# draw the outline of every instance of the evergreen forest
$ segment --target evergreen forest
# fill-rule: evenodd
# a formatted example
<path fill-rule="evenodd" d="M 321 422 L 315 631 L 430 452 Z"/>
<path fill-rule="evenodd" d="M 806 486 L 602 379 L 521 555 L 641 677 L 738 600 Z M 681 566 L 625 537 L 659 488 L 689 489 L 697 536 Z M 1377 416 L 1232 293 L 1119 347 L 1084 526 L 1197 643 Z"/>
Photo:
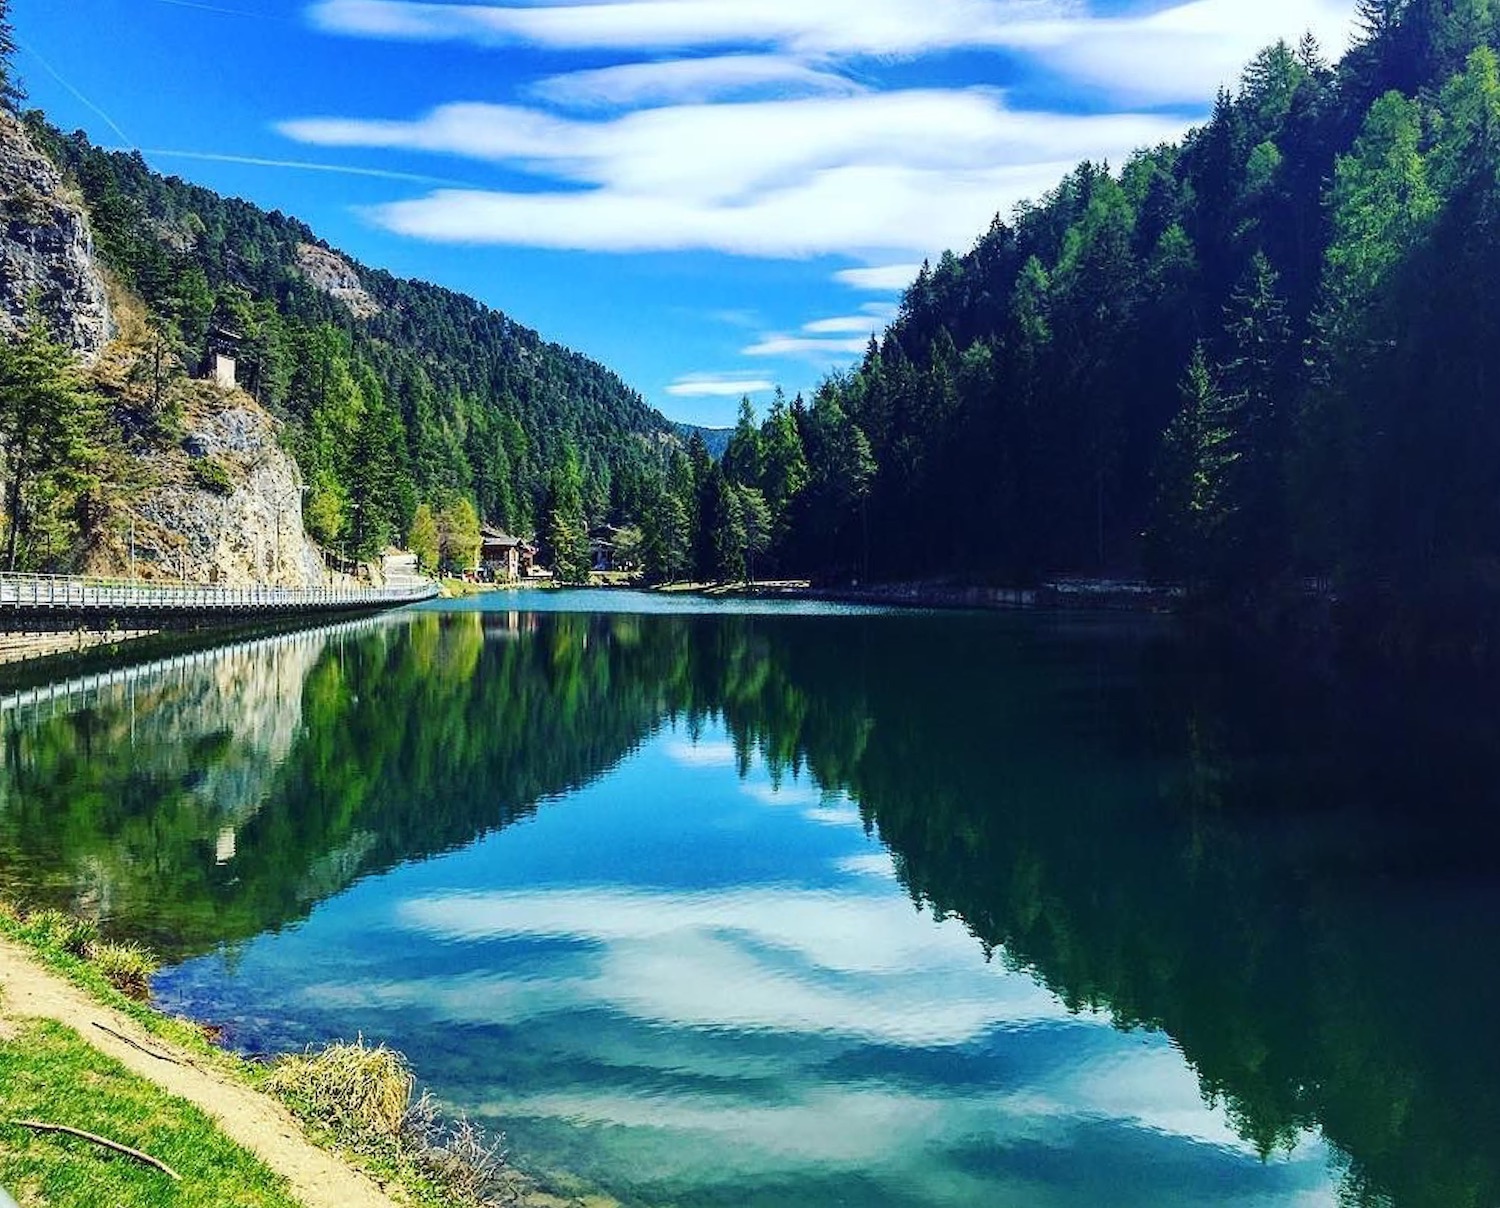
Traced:
<path fill-rule="evenodd" d="M 614 523 L 626 558 L 656 581 L 805 575 L 823 582 L 942 578 L 1018 587 L 1062 577 L 1149 579 L 1179 587 L 1187 598 L 1260 615 L 1331 600 L 1378 640 L 1422 646 L 1450 635 L 1468 651 L 1495 631 L 1500 597 L 1500 324 L 1488 288 L 1500 275 L 1500 9 L 1492 0 L 1359 0 L 1357 39 L 1336 64 L 1310 38 L 1265 48 L 1217 98 L 1210 119 L 1178 143 L 1140 149 L 1123 164 L 1082 163 L 1046 195 L 994 221 L 969 250 L 923 266 L 892 324 L 850 371 L 832 374 L 807 398 L 777 396 L 762 416 L 747 401 L 721 455 L 700 431 L 670 425 L 613 374 L 466 297 L 356 265 L 358 304 L 316 287 L 305 269 L 306 250 L 333 255 L 302 223 L 152 172 L 138 155 L 105 151 L 28 113 L 31 135 L 80 187 L 107 265 L 149 308 L 155 336 L 173 365 L 192 366 L 219 332 L 237 336 L 242 384 L 279 418 L 311 489 L 306 513 L 314 537 L 371 552 L 389 541 L 413 541 L 436 558 L 445 535 L 487 522 L 538 538 L 564 580 L 587 577 L 589 528 Z M 21 103 L 8 72 L 5 103 Z"/>
<path fill-rule="evenodd" d="M 941 577 L 1018 586 L 1060 576 L 1149 578 L 1182 586 L 1193 598 L 1261 611 L 1308 598 L 1332 599 L 1393 641 L 1492 632 L 1500 589 L 1500 326 L 1490 292 L 1500 276 L 1500 7 L 1487 0 L 1360 0 L 1357 42 L 1337 65 L 1310 39 L 1264 49 L 1182 143 L 1142 149 L 1119 167 L 1084 162 L 1046 196 L 995 222 L 968 252 L 924 266 L 891 326 L 850 372 L 829 377 L 810 400 L 775 401 L 762 419 L 747 406 L 720 468 L 699 467 L 696 496 L 667 500 L 652 526 L 670 574 L 695 557 L 698 573 L 738 574 L 757 552 L 786 568 L 874 580 Z M 674 538 L 693 502 L 710 522 L 694 544 Z"/>

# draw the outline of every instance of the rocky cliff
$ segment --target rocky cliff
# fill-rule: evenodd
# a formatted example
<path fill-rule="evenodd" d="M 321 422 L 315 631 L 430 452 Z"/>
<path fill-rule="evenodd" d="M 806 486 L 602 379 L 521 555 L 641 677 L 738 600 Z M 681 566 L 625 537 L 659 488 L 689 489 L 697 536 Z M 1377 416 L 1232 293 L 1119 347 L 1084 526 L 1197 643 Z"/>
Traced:
<path fill-rule="evenodd" d="M 141 578 L 234 586 L 257 584 L 312 588 L 328 581 L 319 549 L 306 536 L 302 524 L 303 481 L 296 462 L 280 445 L 275 421 L 247 395 L 199 382 L 189 386 L 182 441 L 142 463 L 139 481 L 108 547 L 99 549 L 93 570 L 111 573 L 134 572 Z"/>
<path fill-rule="evenodd" d="M 113 333 L 113 324 L 105 283 L 95 257 L 88 221 L 77 193 L 69 188 L 55 165 L 33 145 L 23 126 L 10 115 L 0 111 L 0 335 L 13 336 L 29 324 L 32 314 L 42 317 L 60 342 L 77 351 L 89 364 L 95 361 Z"/>
<path fill-rule="evenodd" d="M 230 585 L 319 586 L 329 579 L 321 556 L 302 526 L 302 477 L 294 460 L 281 446 L 276 421 L 243 392 L 185 378 L 182 365 L 173 364 L 149 405 L 151 341 L 142 306 L 124 290 L 111 295 L 95 253 L 87 213 L 74 189 L 13 116 L 0 111 L 0 339 L 12 339 L 38 320 L 91 367 L 90 382 L 113 408 L 123 457 L 105 493 L 108 521 L 90 526 L 73 567 L 99 574 Z M 179 418 L 158 423 L 166 409 Z M 336 266 L 326 266 L 333 287 Z"/>

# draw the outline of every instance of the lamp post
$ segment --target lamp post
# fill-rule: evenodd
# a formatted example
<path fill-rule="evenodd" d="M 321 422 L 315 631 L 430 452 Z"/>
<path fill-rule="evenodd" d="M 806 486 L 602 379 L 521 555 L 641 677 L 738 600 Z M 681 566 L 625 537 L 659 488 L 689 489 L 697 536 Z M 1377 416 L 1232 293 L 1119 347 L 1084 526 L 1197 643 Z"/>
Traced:
<path fill-rule="evenodd" d="M 130 516 L 129 531 L 129 577 L 132 583 L 135 581 L 136 574 L 135 569 L 135 519 L 133 511 Z"/>

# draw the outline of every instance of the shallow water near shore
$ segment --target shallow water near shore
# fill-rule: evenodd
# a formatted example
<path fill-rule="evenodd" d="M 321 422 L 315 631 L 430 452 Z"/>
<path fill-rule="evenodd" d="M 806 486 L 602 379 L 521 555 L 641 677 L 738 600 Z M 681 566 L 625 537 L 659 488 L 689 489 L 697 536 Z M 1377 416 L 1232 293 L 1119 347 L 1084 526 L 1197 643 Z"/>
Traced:
<path fill-rule="evenodd" d="M 233 1045 L 264 1053 L 357 1034 L 401 1048 L 443 1102 L 503 1130 L 520 1166 L 634 1206 L 806 1206 L 1489 1204 L 1500 1191 L 1500 1044 L 1490 1035 L 1500 883 L 1494 858 L 1493 719 L 1481 710 L 1294 687 L 1257 669 L 1187 660 L 1157 625 L 1132 619 L 884 612 L 874 609 L 553 592 L 497 595 L 165 661 L 43 703 L 0 702 L 0 888 L 98 913 L 171 957 L 155 988 L 161 1006 L 221 1025 Z"/>

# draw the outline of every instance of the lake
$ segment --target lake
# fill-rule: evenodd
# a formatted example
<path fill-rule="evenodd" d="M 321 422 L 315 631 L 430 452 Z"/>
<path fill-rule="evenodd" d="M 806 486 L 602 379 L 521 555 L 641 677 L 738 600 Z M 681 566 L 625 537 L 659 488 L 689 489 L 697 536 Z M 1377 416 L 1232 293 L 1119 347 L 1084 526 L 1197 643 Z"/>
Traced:
<path fill-rule="evenodd" d="M 989 1208 L 996 1205 L 1493 1205 L 1500 1202 L 1500 1038 L 1495 1031 L 1500 910 L 1500 728 L 1493 705 L 1405 687 L 1327 683 L 1269 660 L 1209 657 L 1149 619 L 893 612 L 804 604 L 735 605 L 614 592 L 498 595 L 154 660 L 38 698 L 0 699 L 0 889 L 93 914 L 167 955 L 154 989 L 160 1006 L 220 1025 L 234 1047 L 261 1054 L 359 1034 L 401 1049 L 442 1102 L 504 1132 L 515 1163 L 560 1188 L 646 1208 Z"/>

